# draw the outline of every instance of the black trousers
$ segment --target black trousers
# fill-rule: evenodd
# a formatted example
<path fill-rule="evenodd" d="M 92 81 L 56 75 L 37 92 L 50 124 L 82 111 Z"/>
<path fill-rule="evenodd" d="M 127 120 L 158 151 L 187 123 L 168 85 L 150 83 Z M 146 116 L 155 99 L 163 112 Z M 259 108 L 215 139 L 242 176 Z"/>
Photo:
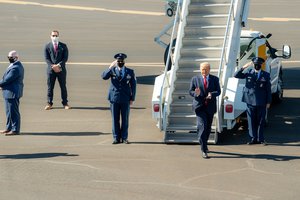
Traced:
<path fill-rule="evenodd" d="M 59 83 L 61 91 L 61 95 L 62 103 L 63 105 L 67 105 L 68 102 L 67 97 L 68 97 L 66 85 L 66 75 L 67 75 L 66 71 L 63 71 L 58 73 L 52 72 L 54 73 L 48 73 L 47 82 L 48 87 L 47 98 L 48 104 L 53 105 L 53 92 L 56 80 L 57 79 Z"/>
<path fill-rule="evenodd" d="M 207 152 L 208 148 L 207 147 L 207 141 L 208 141 L 211 130 L 211 127 L 213 119 L 214 114 L 211 114 L 205 111 L 196 110 L 197 122 L 197 128 L 198 138 L 201 148 L 201 149 L 203 152 Z"/>

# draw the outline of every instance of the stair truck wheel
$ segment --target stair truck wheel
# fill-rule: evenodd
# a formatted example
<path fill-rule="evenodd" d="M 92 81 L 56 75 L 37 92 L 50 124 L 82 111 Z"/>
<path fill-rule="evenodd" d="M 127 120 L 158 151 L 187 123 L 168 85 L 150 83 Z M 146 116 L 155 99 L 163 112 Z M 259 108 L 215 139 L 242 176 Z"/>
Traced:
<path fill-rule="evenodd" d="M 283 99 L 283 75 L 282 68 L 280 68 L 279 76 L 278 79 L 277 90 L 272 96 L 273 98 L 272 99 L 273 103 L 281 103 Z"/>

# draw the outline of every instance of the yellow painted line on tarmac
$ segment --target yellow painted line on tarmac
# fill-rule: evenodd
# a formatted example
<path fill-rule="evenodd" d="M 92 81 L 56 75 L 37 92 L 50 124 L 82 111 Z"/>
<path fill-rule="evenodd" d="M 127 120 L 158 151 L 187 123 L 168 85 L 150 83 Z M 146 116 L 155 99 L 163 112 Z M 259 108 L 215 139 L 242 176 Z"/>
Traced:
<path fill-rule="evenodd" d="M 46 7 L 53 8 L 68 9 L 75 10 L 94 11 L 98 11 L 116 13 L 124 14 L 143 15 L 158 16 L 162 16 L 165 14 L 161 12 L 158 12 L 142 11 L 134 10 L 114 10 L 110 9 L 93 7 L 79 6 L 70 5 L 54 4 L 47 4 L 29 1 L 24 1 L 6 0 L 0 0 L 0 3 L 9 4 L 26 5 L 30 5 Z"/>
<path fill-rule="evenodd" d="M 112 63 L 106 62 L 67 62 L 67 65 L 76 65 L 93 66 L 108 66 Z M 138 67 L 138 66 L 142 67 L 146 66 L 157 67 L 164 67 L 164 64 L 162 63 L 150 63 L 152 62 L 146 63 L 127 63 L 126 61 L 126 65 L 129 66 L 133 66 Z M 37 65 L 46 64 L 45 62 L 33 61 L 20 61 L 24 64 Z M 289 61 L 283 60 L 282 63 L 300 63 L 300 60 L 293 60 Z M 8 65 L 9 63 L 5 61 L 0 61 L 0 64 L 6 64 Z"/>
<path fill-rule="evenodd" d="M 264 17 L 260 18 L 247 18 L 250 20 L 256 21 L 260 21 L 275 22 L 289 22 L 296 21 L 300 21 L 300 18 L 277 18 L 267 17 Z"/>
<path fill-rule="evenodd" d="M 91 66 L 110 66 L 111 63 L 99 62 L 100 63 L 94 62 L 67 62 L 67 65 L 74 65 Z M 164 67 L 164 64 L 162 63 L 126 63 L 127 66 L 138 67 L 146 67 L 144 66 L 153 67 Z M 25 61 L 20 61 L 25 65 L 46 65 L 46 63 L 45 62 L 41 62 Z M 7 62 L 3 62 L 3 60 L 0 64 L 10 64 Z"/>

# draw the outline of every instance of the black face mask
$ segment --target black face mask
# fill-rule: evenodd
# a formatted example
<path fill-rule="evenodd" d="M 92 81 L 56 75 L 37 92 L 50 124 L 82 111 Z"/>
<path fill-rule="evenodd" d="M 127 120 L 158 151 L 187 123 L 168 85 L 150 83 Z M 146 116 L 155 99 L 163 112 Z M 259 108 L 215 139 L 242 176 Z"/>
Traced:
<path fill-rule="evenodd" d="M 17 60 L 15 58 L 11 57 L 8 58 L 8 59 L 10 63 L 13 63 Z"/>
<path fill-rule="evenodd" d="M 124 65 L 124 62 L 118 62 L 118 65 L 121 69 Z"/>
<path fill-rule="evenodd" d="M 260 70 L 261 69 L 261 65 L 257 64 L 254 65 L 255 70 Z"/>

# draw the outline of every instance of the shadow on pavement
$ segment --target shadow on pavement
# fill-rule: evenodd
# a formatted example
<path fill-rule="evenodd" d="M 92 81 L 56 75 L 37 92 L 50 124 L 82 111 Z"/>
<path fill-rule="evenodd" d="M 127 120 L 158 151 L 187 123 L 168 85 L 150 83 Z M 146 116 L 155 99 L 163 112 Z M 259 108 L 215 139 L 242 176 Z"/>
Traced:
<path fill-rule="evenodd" d="M 164 142 L 160 142 L 148 141 L 132 141 L 134 142 L 130 141 L 130 144 L 166 144 Z"/>
<path fill-rule="evenodd" d="M 110 107 L 81 107 L 83 106 L 79 107 L 73 107 L 73 105 L 71 109 L 78 110 L 110 110 Z M 57 107 L 53 108 L 56 109 L 65 109 L 61 107 L 59 107 L 55 108 Z"/>
<path fill-rule="evenodd" d="M 278 104 L 272 105 L 269 111 L 269 120 L 264 132 L 265 134 L 265 138 L 268 144 L 276 145 L 281 146 L 300 146 L 300 111 L 299 109 L 295 109 L 295 105 L 300 105 L 300 98 L 284 98 L 282 103 Z M 236 127 L 234 130 L 228 131 L 220 135 L 220 140 L 219 145 L 233 145 L 246 144 L 249 139 L 248 136 L 248 131 L 247 127 Z"/>
<path fill-rule="evenodd" d="M 140 84 L 150 85 L 154 85 L 155 79 L 158 75 L 150 75 L 148 76 L 141 76 L 137 77 L 137 83 Z"/>
<path fill-rule="evenodd" d="M 59 153 L 34 153 L 32 154 L 23 154 L 7 155 L 0 155 L 0 159 L 33 159 L 46 158 L 62 156 L 78 156 L 78 154 Z"/>
<path fill-rule="evenodd" d="M 269 154 L 248 154 L 230 153 L 226 152 L 210 151 L 210 153 L 218 154 L 220 155 L 210 155 L 211 158 L 224 158 L 228 159 L 229 158 L 242 158 L 257 159 L 261 159 L 277 161 L 287 161 L 291 160 L 300 159 L 300 156 L 277 155 Z"/>
<path fill-rule="evenodd" d="M 72 107 L 72 109 L 77 110 L 110 110 L 110 107 Z M 133 106 L 129 109 L 137 109 L 135 110 L 143 109 L 147 109 L 144 107 L 135 107 Z M 65 108 L 56 107 L 58 108 L 53 108 L 56 109 L 63 109 Z"/>
<path fill-rule="evenodd" d="M 25 135 L 40 136 L 93 136 L 104 135 L 108 135 L 112 133 L 93 132 L 46 132 L 34 133 L 36 132 L 32 133 L 25 133 L 27 132 L 23 133 L 22 131 L 21 135 Z"/>

